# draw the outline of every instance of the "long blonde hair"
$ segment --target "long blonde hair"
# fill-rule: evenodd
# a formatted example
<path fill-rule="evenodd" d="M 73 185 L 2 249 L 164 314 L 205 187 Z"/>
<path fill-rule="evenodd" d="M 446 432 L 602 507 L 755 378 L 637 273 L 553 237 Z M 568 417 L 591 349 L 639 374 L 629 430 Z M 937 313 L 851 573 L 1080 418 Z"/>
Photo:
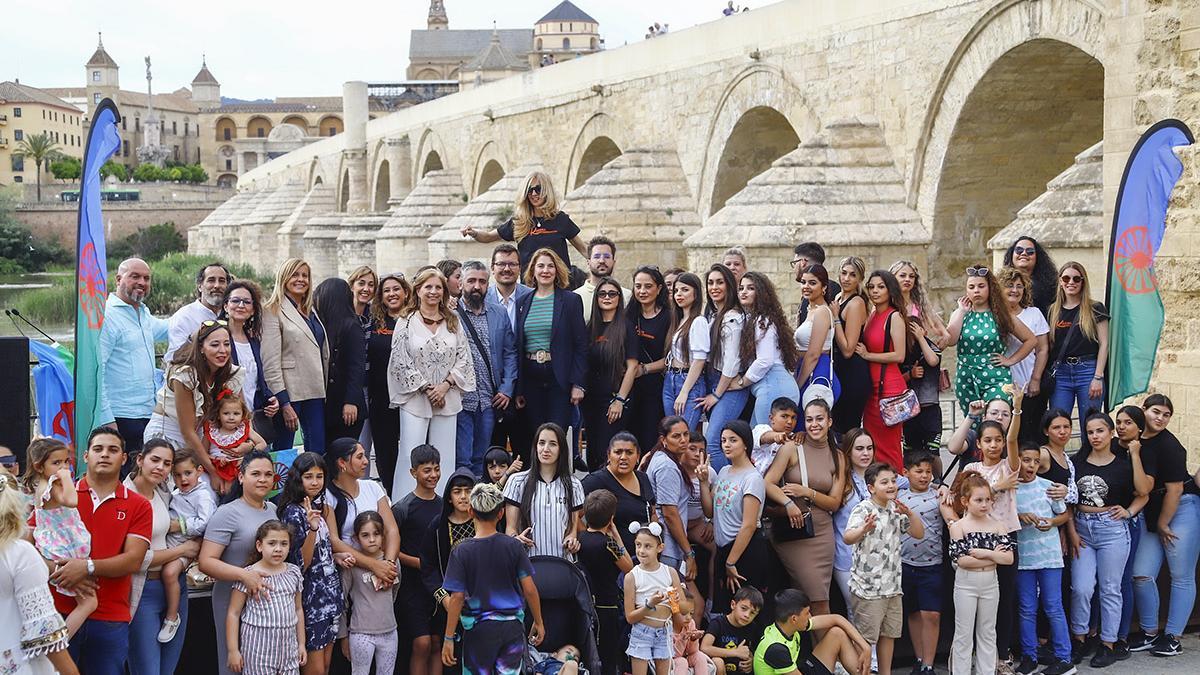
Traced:
<path fill-rule="evenodd" d="M 269 309 L 278 310 L 287 297 L 286 286 L 289 279 L 301 266 L 308 268 L 310 273 L 309 283 L 306 291 L 299 304 L 299 310 L 306 315 L 313 308 L 313 299 L 314 285 L 312 277 L 312 267 L 304 260 L 300 258 L 288 258 L 279 267 L 276 274 L 274 287 L 265 305 Z"/>
<path fill-rule="evenodd" d="M 5 473 L 0 473 L 0 551 L 4 550 L 10 543 L 22 537 L 26 531 L 25 512 L 25 502 L 17 483 L 17 479 Z"/>
<path fill-rule="evenodd" d="M 855 256 L 847 256 L 840 260 L 837 272 L 840 280 L 840 275 L 841 271 L 844 267 L 849 266 L 853 268 L 859 278 L 858 287 L 854 295 L 862 298 L 865 303 L 870 303 L 865 292 L 865 286 L 867 271 L 866 263 L 861 257 Z M 845 289 L 843 289 L 843 294 L 845 293 Z"/>
<path fill-rule="evenodd" d="M 457 316 L 452 307 L 452 298 L 449 293 L 447 280 L 441 272 L 434 267 L 429 267 L 419 272 L 415 277 L 412 284 L 412 290 L 404 307 L 401 311 L 401 316 L 406 318 L 419 311 L 421 303 L 419 295 L 419 290 L 430 277 L 436 277 L 443 288 L 443 297 L 438 310 L 446 323 L 448 331 L 455 333 L 458 329 L 458 321 Z"/>
<path fill-rule="evenodd" d="M 1082 264 L 1074 261 L 1068 261 L 1059 267 L 1057 276 L 1061 277 L 1069 268 L 1078 271 L 1082 278 L 1081 283 L 1078 321 L 1080 330 L 1089 341 L 1097 342 L 1097 332 L 1095 316 L 1093 310 L 1087 271 Z M 1050 308 L 1048 320 L 1051 330 L 1049 337 L 1052 345 L 1055 334 L 1054 328 L 1058 322 L 1067 299 L 1060 278 L 1055 299 Z"/>
<path fill-rule="evenodd" d="M 531 172 L 522 183 L 522 188 L 515 200 L 513 220 L 514 230 L 514 240 L 518 242 L 522 241 L 532 228 L 535 216 L 546 219 L 553 219 L 559 212 L 559 197 L 548 175 L 540 170 Z M 543 205 L 535 210 L 529 202 L 529 191 L 531 184 L 536 180 L 540 186 L 543 199 Z"/>

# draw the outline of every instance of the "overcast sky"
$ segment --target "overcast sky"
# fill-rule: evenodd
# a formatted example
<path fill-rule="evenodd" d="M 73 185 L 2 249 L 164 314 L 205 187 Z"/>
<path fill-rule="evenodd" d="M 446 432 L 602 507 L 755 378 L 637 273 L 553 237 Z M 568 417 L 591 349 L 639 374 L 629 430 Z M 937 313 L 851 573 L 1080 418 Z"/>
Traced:
<path fill-rule="evenodd" d="M 5 36 L 0 42 L 0 81 L 18 78 L 24 83 L 39 87 L 84 86 L 84 64 L 96 46 L 96 31 L 103 31 L 105 47 L 121 67 L 120 80 L 123 89 L 144 90 L 143 56 L 153 57 L 155 91 L 166 92 L 189 85 L 205 52 L 210 69 L 222 85 L 222 95 L 246 99 L 315 95 L 340 95 L 343 81 L 393 82 L 405 78 L 410 29 L 425 28 L 428 0 L 337 0 L 332 3 L 202 0 L 198 2 L 123 0 L 114 3 L 91 0 L 4 0 Z M 666 21 L 673 31 L 720 18 L 726 0 L 572 0 L 597 20 L 609 50 L 643 39 L 648 24 Z M 555 0 L 445 0 L 451 28 L 491 28 L 494 20 L 503 28 L 529 27 L 559 2 Z M 771 0 L 736 0 L 736 4 L 759 7 Z"/>

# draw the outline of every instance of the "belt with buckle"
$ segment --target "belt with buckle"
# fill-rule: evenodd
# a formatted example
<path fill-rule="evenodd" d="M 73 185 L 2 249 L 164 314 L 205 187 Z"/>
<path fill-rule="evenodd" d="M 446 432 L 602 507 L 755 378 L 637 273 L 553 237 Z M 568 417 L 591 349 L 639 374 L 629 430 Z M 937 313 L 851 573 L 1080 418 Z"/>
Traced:
<path fill-rule="evenodd" d="M 1073 356 L 1069 356 L 1064 358 L 1064 362 L 1070 365 L 1077 365 L 1081 363 L 1085 360 L 1084 357 Z"/>
<path fill-rule="evenodd" d="M 544 350 L 538 350 L 538 351 L 526 353 L 526 358 L 539 364 L 543 364 L 551 361 L 551 352 Z"/>

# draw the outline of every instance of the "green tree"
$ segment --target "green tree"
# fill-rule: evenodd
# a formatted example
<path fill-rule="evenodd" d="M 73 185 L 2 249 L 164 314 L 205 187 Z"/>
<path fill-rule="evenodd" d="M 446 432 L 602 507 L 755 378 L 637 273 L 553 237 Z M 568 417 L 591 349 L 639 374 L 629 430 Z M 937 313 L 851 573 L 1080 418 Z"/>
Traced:
<path fill-rule="evenodd" d="M 153 182 L 161 180 L 163 171 L 153 164 L 145 163 L 137 165 L 133 172 L 133 179 L 138 182 Z"/>
<path fill-rule="evenodd" d="M 76 180 L 80 179 L 82 166 L 79 159 L 71 157 L 64 157 L 50 164 L 50 171 L 56 179 L 65 181 Z"/>
<path fill-rule="evenodd" d="M 43 165 L 47 165 L 59 157 L 58 144 L 51 140 L 48 134 L 42 133 L 34 135 L 26 136 L 18 145 L 13 155 L 34 161 L 36 167 L 37 201 L 41 202 L 41 181 Z"/>
<path fill-rule="evenodd" d="M 119 181 L 124 182 L 128 181 L 128 169 L 122 164 L 116 163 L 110 159 L 100 168 L 100 175 L 102 179 L 106 179 L 110 175 L 115 176 Z"/>

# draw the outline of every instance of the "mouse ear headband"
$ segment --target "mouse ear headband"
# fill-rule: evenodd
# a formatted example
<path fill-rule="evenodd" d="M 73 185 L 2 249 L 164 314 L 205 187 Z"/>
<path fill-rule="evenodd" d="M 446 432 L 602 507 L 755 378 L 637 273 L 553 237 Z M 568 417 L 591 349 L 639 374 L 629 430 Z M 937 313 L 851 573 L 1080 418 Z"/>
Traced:
<path fill-rule="evenodd" d="M 662 527 L 659 523 L 653 522 L 643 525 L 636 521 L 632 521 L 629 526 L 628 529 L 630 533 L 636 534 L 643 530 L 646 530 L 656 537 L 661 537 L 663 532 Z"/>

